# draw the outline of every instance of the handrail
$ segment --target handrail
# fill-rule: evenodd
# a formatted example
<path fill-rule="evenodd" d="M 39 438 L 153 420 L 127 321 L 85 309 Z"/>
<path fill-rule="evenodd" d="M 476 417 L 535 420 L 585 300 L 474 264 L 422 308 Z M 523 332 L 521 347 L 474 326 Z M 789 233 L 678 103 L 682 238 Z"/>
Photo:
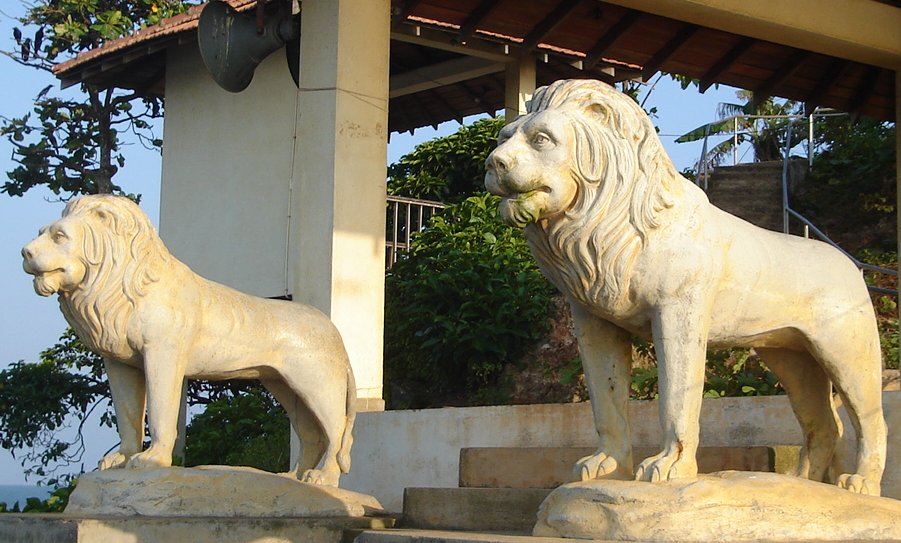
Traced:
<path fill-rule="evenodd" d="M 426 225 L 428 220 L 438 211 L 446 206 L 443 203 L 415 198 L 389 195 L 387 199 L 386 236 L 386 269 L 390 269 L 397 260 L 399 253 L 409 251 L 412 234 L 421 231 Z"/>
<path fill-rule="evenodd" d="M 861 261 L 842 248 L 818 228 L 808 219 L 790 207 L 789 200 L 789 184 L 791 137 L 791 132 L 793 120 L 790 120 L 786 128 L 785 143 L 783 157 L 782 180 L 782 196 L 783 232 L 789 235 L 789 218 L 794 217 L 803 223 L 819 239 L 835 248 L 847 257 L 860 269 L 897 277 L 899 271 L 866 263 Z M 888 289 L 867 284 L 868 289 L 873 292 L 899 297 L 898 290 Z"/>

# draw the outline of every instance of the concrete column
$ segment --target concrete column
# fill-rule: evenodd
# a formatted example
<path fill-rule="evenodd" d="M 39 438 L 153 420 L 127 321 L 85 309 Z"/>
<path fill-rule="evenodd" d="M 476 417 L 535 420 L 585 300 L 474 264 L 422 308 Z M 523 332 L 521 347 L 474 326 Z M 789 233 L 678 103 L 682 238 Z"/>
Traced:
<path fill-rule="evenodd" d="M 896 181 L 897 195 L 896 210 L 898 217 L 896 235 L 898 239 L 898 254 L 901 254 L 901 129 L 901 99 L 901 66 L 895 70 L 895 104 L 896 126 Z M 899 304 L 899 311 L 901 311 L 901 304 Z M 901 262 L 898 267 L 901 268 Z"/>
<path fill-rule="evenodd" d="M 388 71 L 390 32 L 390 0 L 304 0 L 302 4 L 300 82 L 297 113 L 298 127 L 293 174 L 290 245 L 293 299 L 314 305 L 330 316 L 341 332 L 355 373 L 358 393 L 363 408 L 382 408 L 382 378 L 387 138 Z"/>
<path fill-rule="evenodd" d="M 517 61 L 507 65 L 505 81 L 505 119 L 508 124 L 526 112 L 526 102 L 530 100 L 536 88 L 536 59 L 530 55 L 521 58 Z"/>

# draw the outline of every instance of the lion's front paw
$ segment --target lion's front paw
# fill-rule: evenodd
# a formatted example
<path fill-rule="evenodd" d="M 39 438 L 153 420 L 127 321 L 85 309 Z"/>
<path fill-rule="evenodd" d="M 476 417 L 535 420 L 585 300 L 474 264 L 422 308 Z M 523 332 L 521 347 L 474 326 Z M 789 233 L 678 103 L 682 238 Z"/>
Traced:
<path fill-rule="evenodd" d="M 635 475 L 635 480 L 655 482 L 664 481 L 680 478 L 695 477 L 698 472 L 696 460 L 693 456 L 689 455 L 681 454 L 677 452 L 668 453 L 665 451 L 646 459 L 638 466 Z"/>
<path fill-rule="evenodd" d="M 127 463 L 127 468 L 138 469 L 149 469 L 163 467 L 170 467 L 172 463 L 171 454 L 166 454 L 152 446 L 146 450 L 131 457 Z"/>
<path fill-rule="evenodd" d="M 626 479 L 631 476 L 627 466 L 621 466 L 619 462 L 612 456 L 602 451 L 599 451 L 594 454 L 582 458 L 575 463 L 573 470 L 573 474 L 576 479 L 584 481 L 593 479 L 612 478 L 619 478 Z"/>
<path fill-rule="evenodd" d="M 310 469 L 304 471 L 301 477 L 299 478 L 302 482 L 326 486 L 332 486 L 337 487 L 340 474 L 336 472 L 335 473 L 314 469 Z"/>
<path fill-rule="evenodd" d="M 98 464 L 98 469 L 102 471 L 107 469 L 124 468 L 129 459 L 118 450 L 103 457 Z"/>
<path fill-rule="evenodd" d="M 880 484 L 858 474 L 841 474 L 837 481 L 837 486 L 844 489 L 857 493 L 867 495 L 879 496 L 881 492 Z"/>

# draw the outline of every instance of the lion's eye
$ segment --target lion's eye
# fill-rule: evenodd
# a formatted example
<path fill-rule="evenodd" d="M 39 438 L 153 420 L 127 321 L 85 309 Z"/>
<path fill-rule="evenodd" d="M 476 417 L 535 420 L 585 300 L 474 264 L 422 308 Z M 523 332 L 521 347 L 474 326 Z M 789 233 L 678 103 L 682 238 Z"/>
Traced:
<path fill-rule="evenodd" d="M 550 137 L 543 133 L 539 133 L 534 136 L 532 141 L 536 145 L 544 145 L 551 142 Z"/>
<path fill-rule="evenodd" d="M 58 231 L 53 232 L 52 237 L 53 240 L 58 243 L 65 241 L 67 239 L 67 235 L 62 231 L 56 230 Z"/>

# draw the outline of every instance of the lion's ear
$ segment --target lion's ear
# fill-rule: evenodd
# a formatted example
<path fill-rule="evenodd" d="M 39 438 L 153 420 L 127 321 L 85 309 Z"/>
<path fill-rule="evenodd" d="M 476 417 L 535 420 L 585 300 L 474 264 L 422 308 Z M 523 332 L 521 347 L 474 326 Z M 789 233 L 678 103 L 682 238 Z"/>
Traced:
<path fill-rule="evenodd" d="M 604 105 L 599 102 L 593 100 L 585 101 L 583 111 L 588 117 L 601 124 L 606 124 L 608 120 L 610 113 L 609 109 Z"/>

